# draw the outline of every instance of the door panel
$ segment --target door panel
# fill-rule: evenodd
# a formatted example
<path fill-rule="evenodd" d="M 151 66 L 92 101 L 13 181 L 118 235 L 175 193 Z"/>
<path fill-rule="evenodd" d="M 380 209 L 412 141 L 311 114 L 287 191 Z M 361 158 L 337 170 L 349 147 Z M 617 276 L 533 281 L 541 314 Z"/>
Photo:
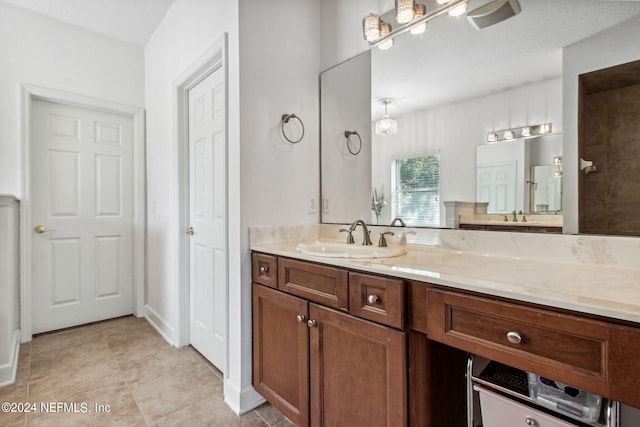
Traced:
<path fill-rule="evenodd" d="M 133 313 L 133 239 L 132 160 L 133 128 L 132 119 L 124 116 L 44 101 L 34 100 L 32 104 L 30 154 L 31 224 L 46 226 L 46 231 L 39 233 L 34 229 L 31 240 L 33 334 Z"/>
<path fill-rule="evenodd" d="M 358 425 L 372 427 L 407 426 L 407 399 L 405 333 L 310 303 L 309 318 L 317 323 L 310 330 L 310 350 L 309 354 L 311 371 L 311 427 L 350 426 Z"/>
<path fill-rule="evenodd" d="M 190 225 L 194 231 L 190 238 L 190 343 L 222 371 L 224 365 L 226 338 L 227 253 L 226 219 L 226 156 L 224 80 L 223 70 L 219 69 L 211 74 L 188 92 L 189 113 L 189 173 Z"/>

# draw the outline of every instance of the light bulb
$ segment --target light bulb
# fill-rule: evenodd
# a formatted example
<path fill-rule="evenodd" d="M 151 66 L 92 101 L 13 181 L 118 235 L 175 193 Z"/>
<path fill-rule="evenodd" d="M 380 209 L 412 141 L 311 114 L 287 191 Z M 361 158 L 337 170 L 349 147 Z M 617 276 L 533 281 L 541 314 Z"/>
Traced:
<path fill-rule="evenodd" d="M 414 20 L 417 20 L 425 16 L 426 12 L 426 8 L 424 4 L 420 3 L 416 3 L 414 6 Z M 427 26 L 427 22 L 425 21 L 411 28 L 410 33 L 413 34 L 418 34 L 422 33 L 426 30 Z"/>
<path fill-rule="evenodd" d="M 380 25 L 381 21 L 379 16 L 370 12 L 368 15 L 364 17 L 362 22 L 363 30 L 363 36 L 366 41 L 372 42 L 378 40 L 381 36 L 381 32 Z"/>
<path fill-rule="evenodd" d="M 397 23 L 403 24 L 411 22 L 414 18 L 414 0 L 395 0 L 396 8 L 396 19 L 395 17 Z"/>
<path fill-rule="evenodd" d="M 381 38 L 385 36 L 391 32 L 391 24 L 388 24 L 390 23 L 384 21 L 380 21 L 380 30 Z M 390 48 L 393 47 L 394 43 L 394 39 L 390 37 L 390 39 L 378 45 L 379 50 L 385 50 Z"/>
<path fill-rule="evenodd" d="M 448 15 L 453 17 L 457 17 L 465 13 L 468 8 L 468 2 L 464 2 L 456 6 L 450 10 L 448 11 Z"/>

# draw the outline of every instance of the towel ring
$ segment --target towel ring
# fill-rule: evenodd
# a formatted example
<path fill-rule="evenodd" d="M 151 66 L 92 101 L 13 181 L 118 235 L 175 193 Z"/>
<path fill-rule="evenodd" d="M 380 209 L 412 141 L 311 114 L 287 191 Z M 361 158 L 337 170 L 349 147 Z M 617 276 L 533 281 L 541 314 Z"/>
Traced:
<path fill-rule="evenodd" d="M 305 130 L 304 125 L 302 121 L 299 117 L 294 114 L 283 114 L 281 118 L 281 131 L 285 139 L 289 142 L 293 144 L 297 144 L 303 139 Z M 288 137 L 285 132 L 284 125 L 289 123 L 290 119 L 297 119 L 302 129 L 302 132 L 300 136 L 297 140 L 293 140 Z"/>
<path fill-rule="evenodd" d="M 349 151 L 352 155 L 357 155 L 360 153 L 362 146 L 362 141 L 360 136 L 358 132 L 356 131 L 345 131 L 344 133 L 345 137 L 347 140 L 347 147 Z M 357 136 L 358 140 L 358 147 L 357 151 L 354 151 L 351 147 L 351 140 L 350 136 L 353 135 Z"/>

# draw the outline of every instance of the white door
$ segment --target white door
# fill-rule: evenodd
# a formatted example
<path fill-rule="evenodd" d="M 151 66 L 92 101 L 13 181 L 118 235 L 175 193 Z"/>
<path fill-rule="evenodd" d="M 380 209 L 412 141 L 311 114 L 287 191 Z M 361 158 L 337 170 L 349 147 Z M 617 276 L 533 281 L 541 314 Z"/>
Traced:
<path fill-rule="evenodd" d="M 477 196 L 476 200 L 479 202 L 489 202 L 487 209 L 487 213 L 492 214 L 507 214 L 516 210 L 516 161 L 477 165 Z"/>
<path fill-rule="evenodd" d="M 34 226 L 31 236 L 32 299 L 33 333 L 58 329 L 133 313 L 133 231 L 132 160 L 133 122 L 129 117 L 44 101 L 33 100 L 31 117 L 30 166 L 31 222 Z"/>
<path fill-rule="evenodd" d="M 227 218 L 226 172 L 225 99 L 225 91 L 223 69 L 219 68 L 188 92 L 189 118 L 189 159 L 190 241 L 190 343 L 219 369 L 223 369 L 224 363 L 226 335 L 227 244 L 226 230 Z"/>

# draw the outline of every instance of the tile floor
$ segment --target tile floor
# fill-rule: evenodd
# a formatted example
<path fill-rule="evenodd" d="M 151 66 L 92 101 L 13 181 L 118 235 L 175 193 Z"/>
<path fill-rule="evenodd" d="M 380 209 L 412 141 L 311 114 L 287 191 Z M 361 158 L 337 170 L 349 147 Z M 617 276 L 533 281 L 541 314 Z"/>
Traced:
<path fill-rule="evenodd" d="M 30 413 L 0 413 L 0 426 L 168 426 L 289 427 L 294 426 L 275 409 L 266 404 L 241 416 L 236 416 L 223 401 L 222 374 L 191 347 L 176 349 L 167 344 L 145 320 L 132 317 L 124 317 L 64 331 L 36 336 L 31 343 L 21 345 L 17 379 L 14 384 L 0 388 L 0 402 L 23 402 L 36 403 L 37 411 Z M 76 412 L 53 412 L 57 403 L 76 403 Z M 109 412 L 96 410 L 96 405 L 109 405 Z M 42 410 L 41 402 L 53 409 L 48 413 Z"/>

